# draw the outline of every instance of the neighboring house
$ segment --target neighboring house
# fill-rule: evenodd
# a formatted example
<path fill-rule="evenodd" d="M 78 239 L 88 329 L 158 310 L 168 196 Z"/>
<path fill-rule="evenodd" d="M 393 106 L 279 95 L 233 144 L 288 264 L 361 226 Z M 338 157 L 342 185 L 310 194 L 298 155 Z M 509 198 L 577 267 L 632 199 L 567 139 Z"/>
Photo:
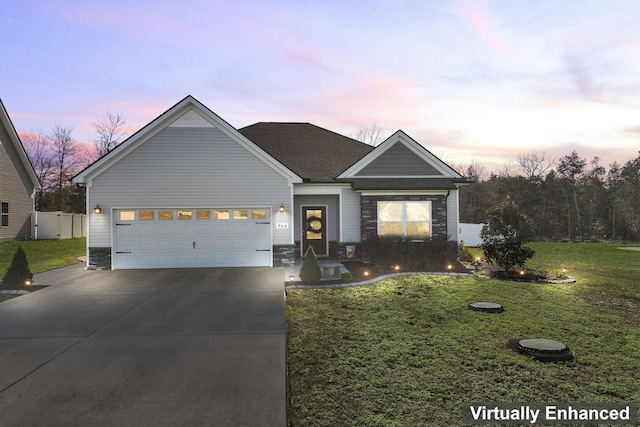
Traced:
<path fill-rule="evenodd" d="M 7 240 L 24 240 L 30 238 L 31 225 L 30 223 L 31 215 L 34 209 L 34 199 L 35 191 L 39 186 L 38 179 L 12 123 L 2 102 L 0 99 L 0 241 Z"/>
<path fill-rule="evenodd" d="M 347 249 L 372 236 L 406 235 L 416 240 L 440 235 L 456 241 L 458 226 L 458 188 L 468 181 L 400 130 L 375 148 L 308 123 L 260 123 L 237 130 L 192 97 L 188 96 L 75 177 L 74 182 L 87 186 L 87 210 L 89 217 L 87 244 L 88 264 L 100 268 L 122 269 L 127 268 L 241 266 L 278 266 L 290 264 L 311 244 L 319 257 L 347 256 Z"/>

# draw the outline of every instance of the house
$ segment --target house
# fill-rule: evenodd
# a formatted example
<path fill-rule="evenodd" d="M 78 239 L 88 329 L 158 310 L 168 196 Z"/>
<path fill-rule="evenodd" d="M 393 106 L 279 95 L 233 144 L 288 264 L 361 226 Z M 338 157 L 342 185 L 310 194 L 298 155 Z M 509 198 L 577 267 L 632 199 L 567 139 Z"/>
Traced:
<path fill-rule="evenodd" d="M 467 182 L 464 178 L 402 131 L 398 131 L 376 148 L 308 123 L 259 123 L 237 130 L 191 96 L 187 96 L 109 153 L 75 176 L 73 181 L 87 187 L 87 210 L 89 217 L 87 241 L 87 261 L 91 267 L 116 269 L 169 267 L 274 266 L 288 265 L 310 244 L 320 257 L 346 256 L 356 243 L 375 235 L 405 235 L 418 240 L 440 235 L 455 241 L 458 228 L 458 187 Z"/>
<path fill-rule="evenodd" d="M 35 191 L 40 185 L 37 176 L 12 123 L 2 101 L 0 99 L 0 241 L 7 240 L 24 240 L 30 238 L 31 228 L 31 215 L 34 209 L 34 199 Z"/>

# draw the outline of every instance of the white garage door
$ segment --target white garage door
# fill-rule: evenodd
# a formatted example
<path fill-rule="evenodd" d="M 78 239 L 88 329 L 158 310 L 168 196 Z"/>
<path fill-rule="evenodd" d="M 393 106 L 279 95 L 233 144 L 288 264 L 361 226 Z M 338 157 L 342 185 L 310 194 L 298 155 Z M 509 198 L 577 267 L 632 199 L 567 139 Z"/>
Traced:
<path fill-rule="evenodd" d="M 114 269 L 248 266 L 272 266 L 271 208 L 204 208 L 202 209 L 126 209 L 114 211 L 113 235 L 114 239 L 114 261 L 112 265 Z"/>

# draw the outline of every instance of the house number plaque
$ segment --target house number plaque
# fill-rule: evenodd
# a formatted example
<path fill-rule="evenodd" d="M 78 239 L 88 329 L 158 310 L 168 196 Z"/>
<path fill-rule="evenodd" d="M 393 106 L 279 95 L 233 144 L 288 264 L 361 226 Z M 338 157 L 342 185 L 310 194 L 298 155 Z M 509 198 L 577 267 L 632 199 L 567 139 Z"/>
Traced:
<path fill-rule="evenodd" d="M 276 229 L 287 229 L 289 228 L 289 224 L 287 223 L 276 223 L 275 226 Z"/>

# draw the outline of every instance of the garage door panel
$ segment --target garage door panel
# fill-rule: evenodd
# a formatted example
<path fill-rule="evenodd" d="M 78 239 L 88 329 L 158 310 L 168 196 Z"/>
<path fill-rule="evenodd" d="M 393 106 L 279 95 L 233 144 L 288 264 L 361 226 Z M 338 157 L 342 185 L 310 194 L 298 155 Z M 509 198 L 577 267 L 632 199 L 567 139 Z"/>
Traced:
<path fill-rule="evenodd" d="M 114 224 L 115 268 L 151 268 L 238 266 L 272 266 L 270 209 L 261 208 L 257 214 L 259 219 L 253 219 L 251 208 L 205 209 L 188 210 L 155 209 L 153 216 L 149 215 L 150 209 L 144 209 L 144 215 L 139 214 L 141 210 L 128 209 L 122 216 L 117 210 L 114 216 L 121 225 Z M 183 212 L 192 212 L 191 218 Z M 135 216 L 131 215 L 132 210 L 136 212 Z M 121 218 L 127 218 L 126 224 Z M 161 217 L 170 219 L 162 220 Z"/>

